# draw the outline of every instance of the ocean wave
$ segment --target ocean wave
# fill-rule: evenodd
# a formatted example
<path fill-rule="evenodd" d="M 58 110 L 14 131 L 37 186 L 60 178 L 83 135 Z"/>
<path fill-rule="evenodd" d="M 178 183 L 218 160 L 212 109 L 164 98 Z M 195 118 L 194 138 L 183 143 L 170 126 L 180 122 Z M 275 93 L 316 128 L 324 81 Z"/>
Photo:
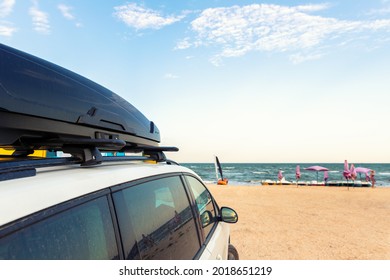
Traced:
<path fill-rule="evenodd" d="M 226 174 L 227 174 L 231 176 L 241 176 L 244 174 L 240 172 L 231 172 L 227 171 L 223 173 Z"/>

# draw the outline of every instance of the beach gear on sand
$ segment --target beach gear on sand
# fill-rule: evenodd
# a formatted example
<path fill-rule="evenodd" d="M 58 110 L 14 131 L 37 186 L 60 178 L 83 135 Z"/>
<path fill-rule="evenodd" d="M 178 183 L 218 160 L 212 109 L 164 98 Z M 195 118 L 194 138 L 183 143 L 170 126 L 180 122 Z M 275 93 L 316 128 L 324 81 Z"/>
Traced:
<path fill-rule="evenodd" d="M 215 166 L 217 182 L 218 185 L 227 185 L 228 183 L 228 179 L 223 177 L 223 174 L 221 165 L 219 160 L 217 156 L 215 156 Z M 219 178 L 219 174 L 220 176 L 222 178 Z"/>

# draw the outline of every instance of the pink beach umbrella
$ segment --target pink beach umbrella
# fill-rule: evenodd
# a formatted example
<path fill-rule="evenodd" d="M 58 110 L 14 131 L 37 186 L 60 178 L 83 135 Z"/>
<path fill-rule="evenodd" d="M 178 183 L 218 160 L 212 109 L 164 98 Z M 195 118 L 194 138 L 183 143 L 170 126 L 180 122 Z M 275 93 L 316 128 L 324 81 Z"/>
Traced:
<path fill-rule="evenodd" d="M 346 179 L 347 181 L 347 185 L 349 191 L 349 183 L 348 181 L 353 178 L 352 177 L 351 169 L 349 169 L 348 163 L 346 159 L 344 163 L 344 168 L 343 175 Z M 352 164 L 351 167 L 353 166 Z"/>
<path fill-rule="evenodd" d="M 350 173 L 351 179 L 354 181 L 356 179 L 357 175 L 357 173 L 355 169 L 354 164 L 351 164 Z"/>
<path fill-rule="evenodd" d="M 298 164 L 296 167 L 296 179 L 299 180 L 301 176 L 300 170 L 300 166 Z"/>
<path fill-rule="evenodd" d="M 283 178 L 282 170 L 280 169 L 279 170 L 278 175 L 278 179 L 280 182 Z"/>
<path fill-rule="evenodd" d="M 344 169 L 343 174 L 344 178 L 348 181 L 350 178 L 351 180 L 351 172 L 350 172 L 347 160 L 345 160 L 344 163 Z"/>
<path fill-rule="evenodd" d="M 325 184 L 326 184 L 329 178 L 328 173 L 328 171 L 324 171 L 324 180 Z"/>

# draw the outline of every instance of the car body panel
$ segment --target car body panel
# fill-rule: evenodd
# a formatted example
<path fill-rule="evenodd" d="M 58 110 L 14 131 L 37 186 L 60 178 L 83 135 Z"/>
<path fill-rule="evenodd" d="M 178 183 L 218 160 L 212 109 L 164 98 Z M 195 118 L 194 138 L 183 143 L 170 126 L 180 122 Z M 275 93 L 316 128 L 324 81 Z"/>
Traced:
<path fill-rule="evenodd" d="M 197 176 L 193 171 L 181 166 L 162 164 L 154 164 L 126 162 L 127 163 L 104 164 L 96 166 L 81 168 L 75 165 L 73 166 L 38 169 L 36 176 L 4 181 L 0 182 L 0 226 L 8 223 L 20 218 L 69 200 L 113 186 L 131 181 L 154 176 L 185 172 Z M 33 196 L 40 199 L 31 199 Z"/>
<path fill-rule="evenodd" d="M 230 231 L 229 226 L 225 223 L 219 222 L 216 226 L 206 246 L 205 251 L 200 258 L 202 260 L 227 260 Z"/>

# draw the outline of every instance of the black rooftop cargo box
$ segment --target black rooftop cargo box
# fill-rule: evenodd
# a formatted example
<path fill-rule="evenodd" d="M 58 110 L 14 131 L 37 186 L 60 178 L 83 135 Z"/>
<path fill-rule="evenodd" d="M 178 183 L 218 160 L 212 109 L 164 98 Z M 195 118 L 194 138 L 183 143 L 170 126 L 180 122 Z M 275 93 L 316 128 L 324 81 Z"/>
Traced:
<path fill-rule="evenodd" d="M 4 45 L 0 44 L 0 147 L 8 147 L 18 149 L 29 149 L 44 148 L 46 144 L 55 147 L 56 139 L 64 138 L 73 139 L 93 139 L 97 141 L 108 139 L 113 139 L 129 146 L 134 145 L 158 146 L 160 139 L 158 128 L 133 106 L 116 94 L 88 79 L 68 70 L 46 61 Z"/>

